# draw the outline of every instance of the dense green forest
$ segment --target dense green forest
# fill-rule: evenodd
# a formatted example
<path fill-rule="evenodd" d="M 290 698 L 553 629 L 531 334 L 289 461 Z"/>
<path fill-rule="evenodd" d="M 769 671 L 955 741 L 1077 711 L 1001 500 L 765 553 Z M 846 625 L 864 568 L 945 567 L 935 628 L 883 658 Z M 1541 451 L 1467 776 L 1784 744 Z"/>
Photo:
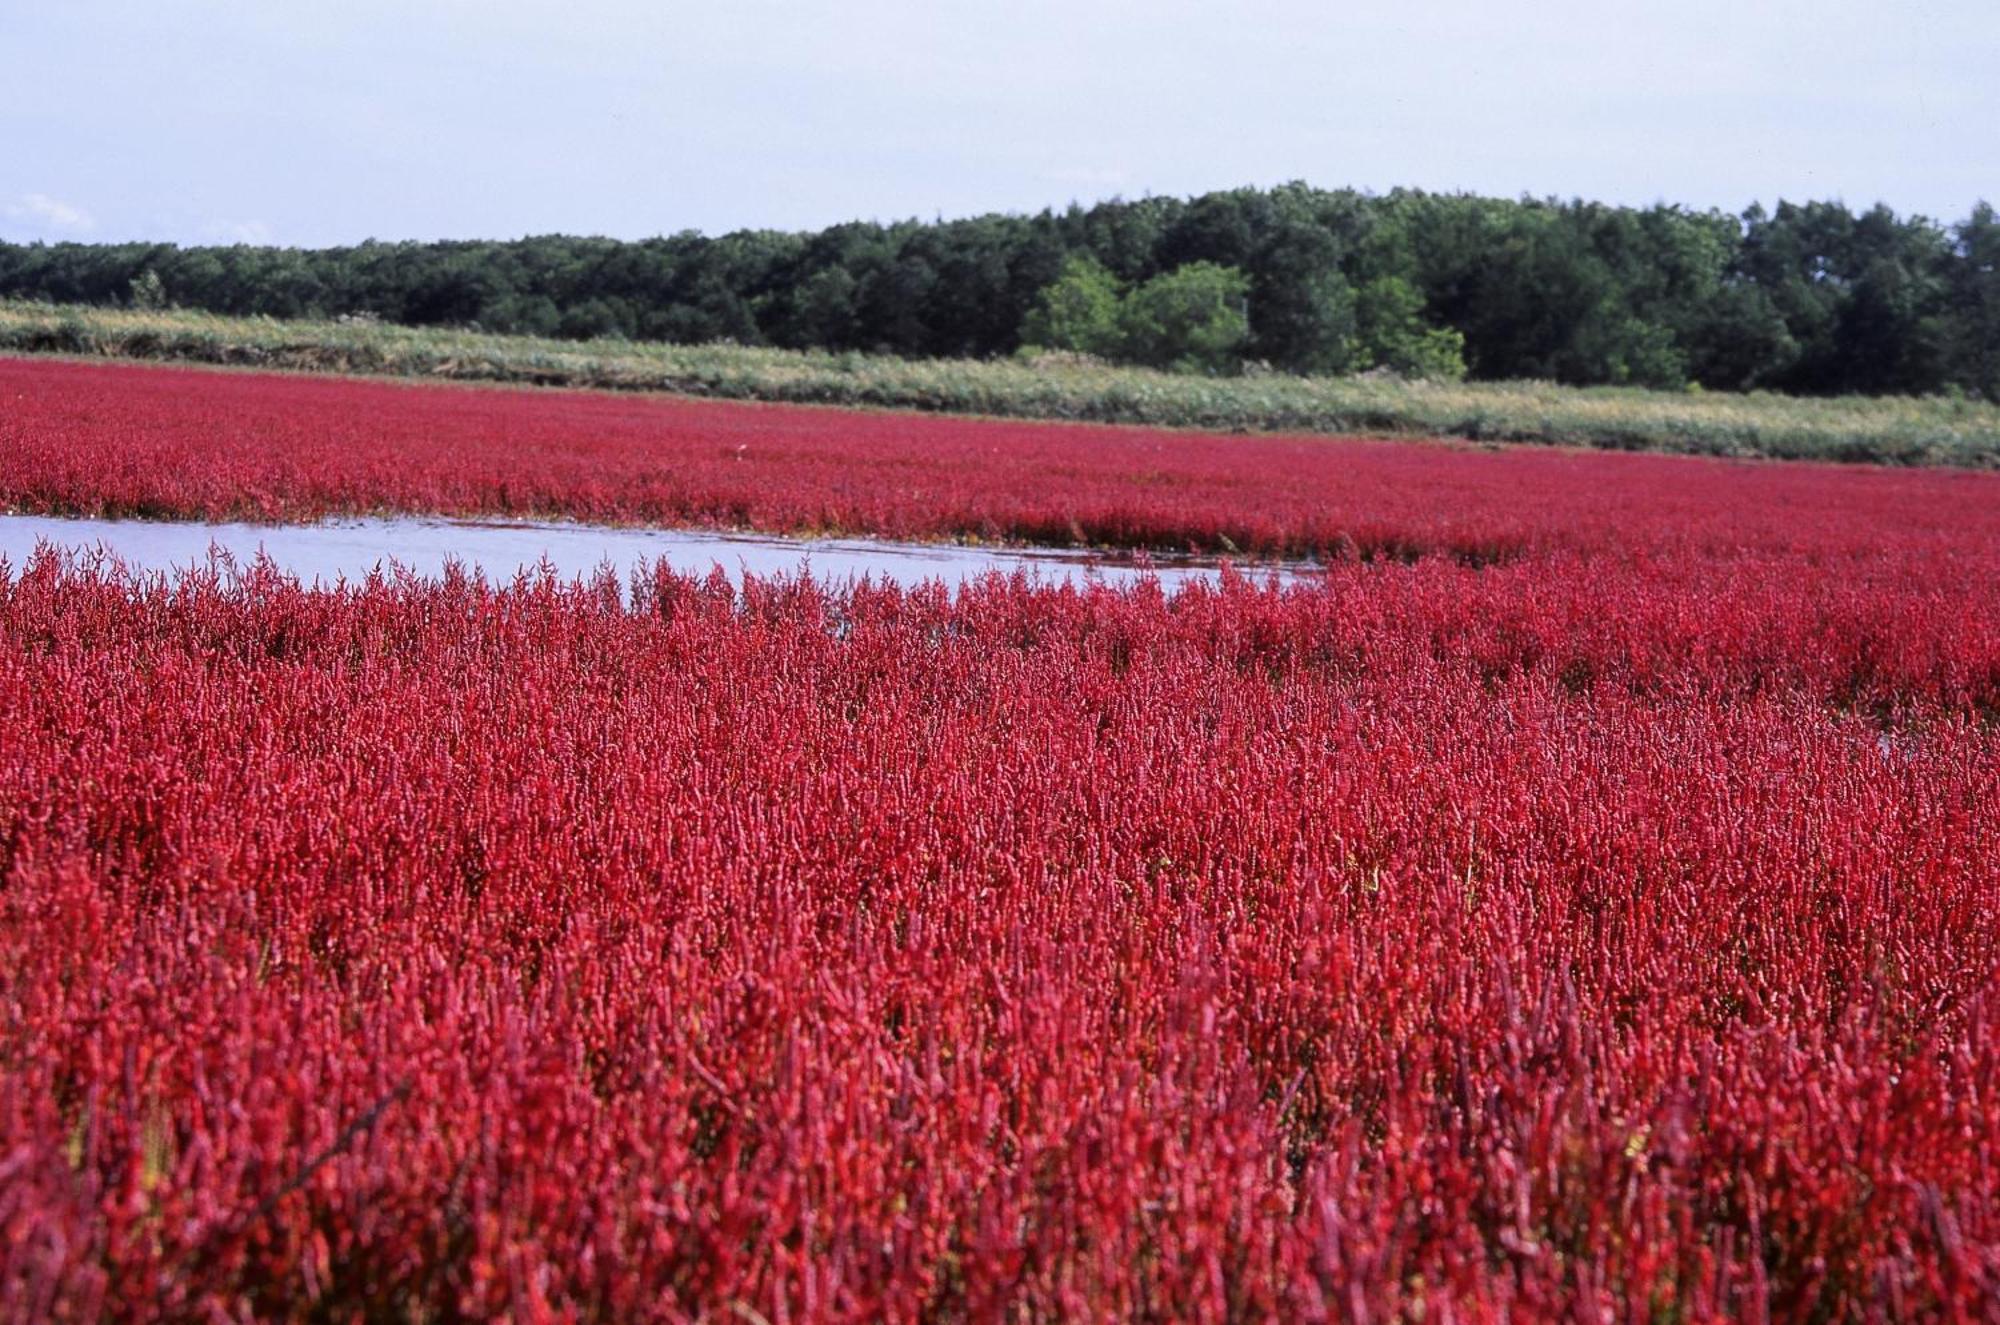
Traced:
<path fill-rule="evenodd" d="M 635 242 L 553 236 L 505 242 L 383 243 L 319 250 L 157 245 L 0 244 L 0 295 L 73 303 L 179 307 L 284 317 L 364 316 L 412 326 L 452 326 L 544 336 L 827 348 L 920 357 L 992 357 L 1032 344 L 1157 366 L 1232 373 L 1248 362 L 1294 373 L 1333 374 L 1383 366 L 1408 375 L 1840 393 L 1968 393 L 2000 400 L 2000 217 L 1985 203 L 1957 225 L 1822 202 L 1730 213 L 1398 191 L 1380 195 L 1293 185 L 953 221 L 844 224 L 813 234 L 750 230 L 712 238 L 693 233 Z"/>

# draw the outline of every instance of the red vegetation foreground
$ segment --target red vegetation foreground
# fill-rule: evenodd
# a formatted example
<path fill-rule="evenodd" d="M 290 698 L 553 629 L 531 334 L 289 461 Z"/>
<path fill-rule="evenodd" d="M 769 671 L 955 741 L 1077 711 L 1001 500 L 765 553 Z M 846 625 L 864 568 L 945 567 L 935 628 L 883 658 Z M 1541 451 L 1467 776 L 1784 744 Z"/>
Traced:
<path fill-rule="evenodd" d="M 42 360 L 0 359 L 0 507 L 45 513 L 287 521 L 383 511 L 531 516 L 925 539 L 959 538 L 1349 558 L 1443 553 L 1476 563 L 1572 546 L 1693 549 L 1791 546 L 1806 528 L 1817 546 L 1873 550 L 1874 528 L 2000 538 L 2000 508 L 1990 476 L 1539 450 L 1493 452 L 1441 445 L 1192 433 L 558 391 L 478 388 Z"/>
<path fill-rule="evenodd" d="M 1991 548 L 1950 563 L 1886 551 L 1875 581 L 1793 560 L 1652 569 L 1560 558 L 1501 568 L 1345 565 L 1311 588 L 1119 593 L 988 581 L 960 594 L 657 577 L 625 608 L 610 587 L 403 582 L 316 594 L 270 575 L 135 585 L 44 557 L 0 584 L 0 1313 L 14 1319 L 1390 1319 L 1924 1319 L 1989 1312 L 2000 1280 L 2000 567 Z"/>
<path fill-rule="evenodd" d="M 992 580 L 950 593 L 658 575 L 637 586 L 391 581 L 314 593 L 267 571 L 138 582 L 48 556 L 0 572 L 0 1320 L 38 1320 L 1867 1320 L 1991 1319 L 2000 1277 L 2000 478 L 1224 439 L 137 370 L 2 364 L 0 475 L 15 502 L 297 514 L 350 503 L 647 514 L 682 456 L 711 494 L 737 464 L 758 522 L 821 519 L 900 533 L 1122 502 L 1176 539 L 1265 526 L 1289 550 L 1373 519 L 1385 546 L 1462 554 L 1338 565 L 1306 585 L 1119 592 Z M 1053 437 L 1087 458 L 1061 483 L 1034 474 Z M 1507 565 L 1462 555 L 1498 530 L 1522 534 Z M 722 427 L 771 461 L 723 460 Z"/>

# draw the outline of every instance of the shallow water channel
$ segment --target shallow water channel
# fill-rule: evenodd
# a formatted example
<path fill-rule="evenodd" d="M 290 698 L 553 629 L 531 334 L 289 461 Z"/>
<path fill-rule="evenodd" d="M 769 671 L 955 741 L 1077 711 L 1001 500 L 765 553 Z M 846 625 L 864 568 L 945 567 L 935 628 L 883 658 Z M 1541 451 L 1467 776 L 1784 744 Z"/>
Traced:
<path fill-rule="evenodd" d="M 1213 582 L 1220 574 L 1220 563 L 1180 557 L 1137 558 L 1070 549 L 976 547 L 847 539 L 793 539 L 766 535 L 549 523 L 451 520 L 420 517 L 349 519 L 301 525 L 116 520 L 0 515 L 0 554 L 18 571 L 43 543 L 81 553 L 103 550 L 135 572 L 164 572 L 208 565 L 214 552 L 246 567 L 261 553 L 304 583 L 354 582 L 395 565 L 422 576 L 437 576 L 452 562 L 497 583 L 546 563 L 562 578 L 589 577 L 608 566 L 624 584 L 636 568 L 663 563 L 679 571 L 706 574 L 718 566 L 739 584 L 745 572 L 761 577 L 805 571 L 830 584 L 863 577 L 910 586 L 937 579 L 952 587 L 990 572 L 1024 571 L 1045 582 L 1090 581 L 1119 586 L 1152 575 L 1168 590 L 1195 578 Z M 1290 565 L 1282 567 L 1242 566 L 1248 577 L 1294 579 L 1311 567 Z"/>

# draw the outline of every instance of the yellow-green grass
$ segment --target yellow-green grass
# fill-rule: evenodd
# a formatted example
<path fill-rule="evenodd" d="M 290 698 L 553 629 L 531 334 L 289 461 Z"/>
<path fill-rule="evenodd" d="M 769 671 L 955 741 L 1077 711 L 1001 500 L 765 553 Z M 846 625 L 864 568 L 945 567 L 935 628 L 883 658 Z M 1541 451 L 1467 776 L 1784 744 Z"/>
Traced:
<path fill-rule="evenodd" d="M 579 342 L 353 322 L 295 321 L 0 301 L 0 351 L 151 359 L 285 369 L 682 393 L 715 397 L 915 409 L 1011 417 L 1105 421 L 1229 430 L 1418 435 L 1736 456 L 1989 467 L 2000 465 L 2000 405 L 1960 398 L 1803 398 L 1764 393 L 1739 394 L 1568 387 L 1544 382 L 1432 383 L 1378 377 L 1188 376 L 1053 357 L 1036 360 L 911 360 L 864 354 L 598 340 Z"/>

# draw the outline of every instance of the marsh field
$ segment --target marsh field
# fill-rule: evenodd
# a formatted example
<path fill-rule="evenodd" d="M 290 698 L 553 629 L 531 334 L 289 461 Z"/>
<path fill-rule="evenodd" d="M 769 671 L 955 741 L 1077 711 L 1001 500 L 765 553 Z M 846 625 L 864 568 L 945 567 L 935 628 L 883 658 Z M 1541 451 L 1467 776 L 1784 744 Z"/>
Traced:
<path fill-rule="evenodd" d="M 0 301 L 0 350 L 502 383 L 681 393 L 719 398 L 890 408 L 1032 419 L 1093 421 L 1230 431 L 1422 436 L 1725 456 L 1988 467 L 2000 464 L 2000 405 L 1970 397 L 1799 397 L 1776 394 L 1652 390 L 1630 387 L 1566 387 L 1550 383 L 1405 381 L 1386 375 L 1315 378 L 1273 373 L 1212 377 L 1104 364 L 1065 354 L 973 360 L 925 360 L 842 352 L 634 342 L 551 340 L 356 322 L 304 321 Z"/>
<path fill-rule="evenodd" d="M 1770 462 L 1784 437 L 1840 455 L 1871 427 L 1927 462 L 1919 418 L 1984 456 L 1992 411 L 1948 401 L 1819 402 L 1239 378 L 591 344 L 10 306 L 0 363 L 1 542 L 0 702 L 0 1320 L 701 1320 L 1979 1319 L 2000 1277 L 2000 475 L 1960 466 Z M 1626 408 L 1670 441 L 1703 419 L 1719 456 L 1300 433 L 1362 400 L 1547 420 Z M 1244 424 L 1241 433 L 1019 417 L 1034 411 Z M 829 409 L 828 397 L 928 409 Z"/>

